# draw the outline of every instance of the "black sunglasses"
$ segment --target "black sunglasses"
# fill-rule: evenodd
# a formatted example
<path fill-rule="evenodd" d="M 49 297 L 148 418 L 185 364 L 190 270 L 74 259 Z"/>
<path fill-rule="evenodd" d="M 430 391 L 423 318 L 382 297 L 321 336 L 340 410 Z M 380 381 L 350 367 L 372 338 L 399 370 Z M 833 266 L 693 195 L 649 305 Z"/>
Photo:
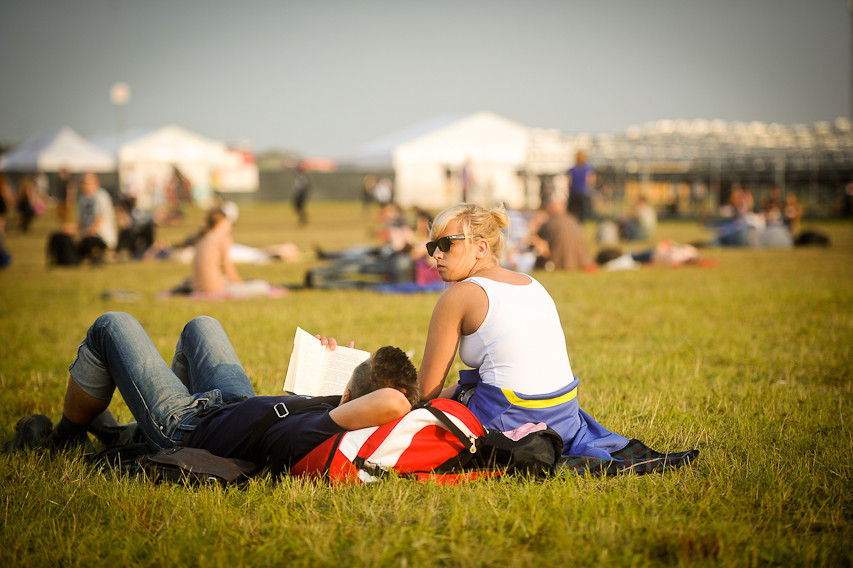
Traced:
<path fill-rule="evenodd" d="M 445 236 L 433 241 L 426 243 L 426 248 L 430 258 L 434 255 L 436 248 L 445 253 L 449 251 L 453 241 L 458 240 L 462 240 L 468 238 L 481 237 L 481 235 L 473 235 L 469 237 L 463 234 Z"/>

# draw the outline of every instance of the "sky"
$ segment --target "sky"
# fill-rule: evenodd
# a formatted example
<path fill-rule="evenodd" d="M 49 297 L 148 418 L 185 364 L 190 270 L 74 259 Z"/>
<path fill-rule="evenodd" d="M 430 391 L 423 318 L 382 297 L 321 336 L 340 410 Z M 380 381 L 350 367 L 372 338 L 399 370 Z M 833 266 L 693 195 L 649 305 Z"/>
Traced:
<path fill-rule="evenodd" d="M 437 0 L 425 1 L 239 0 L 0 0 L 0 144 L 15 144 L 38 132 L 69 126 L 86 137 L 174 124 L 233 145 L 247 144 L 257 152 L 290 151 L 310 156 L 346 157 L 376 140 L 441 116 L 490 111 L 530 127 L 553 128 L 568 134 L 614 132 L 660 119 L 713 119 L 807 124 L 851 115 L 851 9 L 847 0 Z M 119 81 L 130 86 L 130 102 L 120 107 L 110 101 L 110 88 Z"/>

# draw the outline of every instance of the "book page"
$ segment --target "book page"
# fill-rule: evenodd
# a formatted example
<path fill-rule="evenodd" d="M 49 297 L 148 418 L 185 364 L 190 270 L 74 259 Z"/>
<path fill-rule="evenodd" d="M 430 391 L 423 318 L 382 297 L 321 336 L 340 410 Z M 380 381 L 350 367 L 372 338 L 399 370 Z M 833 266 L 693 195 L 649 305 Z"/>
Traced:
<path fill-rule="evenodd" d="M 320 396 L 342 394 L 356 366 L 371 356 L 369 352 L 348 347 L 338 346 L 334 351 L 321 344 L 320 340 L 298 326 L 284 385 L 283 390 L 301 395 Z"/>
<path fill-rule="evenodd" d="M 322 364 L 323 348 L 319 340 L 301 328 L 297 327 L 283 390 L 300 394 L 311 394 L 303 391 L 306 387 L 310 387 L 310 380 L 306 380 L 304 375 L 309 374 L 311 369 L 318 370 Z"/>
<path fill-rule="evenodd" d="M 342 394 L 356 366 L 371 356 L 365 351 L 338 346 L 334 351 L 326 349 L 324 353 L 324 358 L 319 375 L 321 382 L 319 396 Z"/>
<path fill-rule="evenodd" d="M 313 395 L 317 395 L 314 391 L 318 385 L 317 379 L 321 368 L 323 364 L 324 352 L 322 345 L 318 342 L 316 346 L 312 344 L 303 345 L 299 351 L 299 358 L 294 370 L 294 378 L 292 389 L 286 389 L 298 394 Z"/>

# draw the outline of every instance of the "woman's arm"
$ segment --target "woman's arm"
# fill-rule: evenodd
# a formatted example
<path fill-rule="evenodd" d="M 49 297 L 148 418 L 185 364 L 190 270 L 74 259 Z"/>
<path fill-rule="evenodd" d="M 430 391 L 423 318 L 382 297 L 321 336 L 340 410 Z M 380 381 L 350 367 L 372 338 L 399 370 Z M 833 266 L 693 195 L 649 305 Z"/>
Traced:
<path fill-rule="evenodd" d="M 463 322 L 470 310 L 479 308 L 478 301 L 485 300 L 485 294 L 477 295 L 478 286 L 471 283 L 457 283 L 443 293 L 436 304 L 430 322 L 423 360 L 418 373 L 422 399 L 427 400 L 435 398 L 441 393 L 445 380 L 456 354 L 457 348 L 463 329 Z"/>

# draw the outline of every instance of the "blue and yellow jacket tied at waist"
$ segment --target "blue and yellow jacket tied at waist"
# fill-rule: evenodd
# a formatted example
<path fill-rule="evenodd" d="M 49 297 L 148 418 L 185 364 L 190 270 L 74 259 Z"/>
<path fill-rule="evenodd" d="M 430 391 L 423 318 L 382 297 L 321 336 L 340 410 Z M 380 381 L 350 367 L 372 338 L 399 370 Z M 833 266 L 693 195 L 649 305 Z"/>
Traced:
<path fill-rule="evenodd" d="M 524 424 L 543 422 L 560 434 L 564 442 L 563 455 L 586 455 L 608 459 L 610 453 L 623 448 L 628 442 L 627 438 L 607 430 L 579 407 L 577 394 L 580 379 L 576 377 L 562 389 L 541 395 L 529 395 L 483 383 L 476 369 L 460 371 L 460 387 L 476 385 L 476 389 L 467 406 L 486 428 L 510 431 Z"/>

